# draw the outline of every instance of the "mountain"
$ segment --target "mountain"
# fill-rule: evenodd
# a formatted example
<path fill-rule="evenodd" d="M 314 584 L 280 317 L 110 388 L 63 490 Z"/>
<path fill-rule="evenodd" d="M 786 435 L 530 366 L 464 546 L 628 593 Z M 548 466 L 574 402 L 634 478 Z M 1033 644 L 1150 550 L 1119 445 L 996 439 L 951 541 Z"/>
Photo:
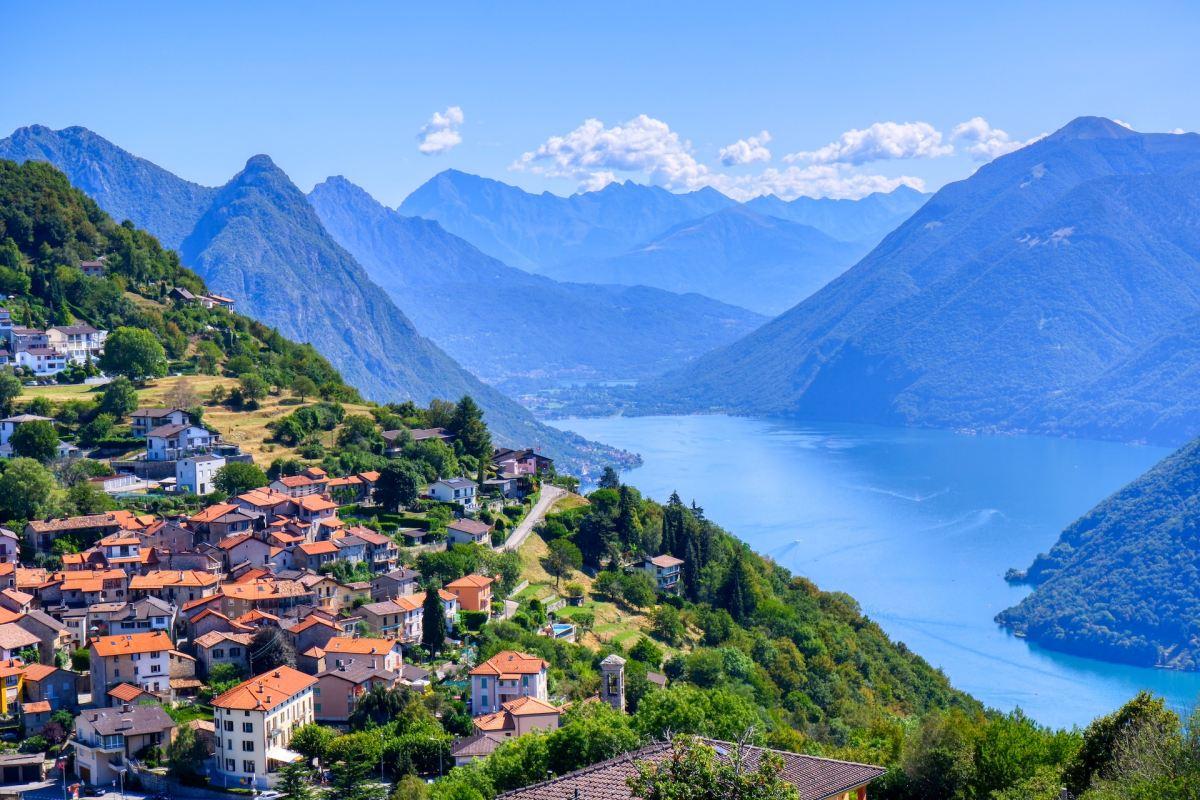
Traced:
<path fill-rule="evenodd" d="M 869 249 L 902 223 L 931 197 L 904 184 L 889 193 L 877 192 L 856 200 L 842 199 L 799 197 L 791 201 L 785 201 L 773 195 L 761 196 L 745 202 L 745 207 L 758 213 L 813 227 L 834 239 L 847 242 L 859 242 Z"/>
<path fill-rule="evenodd" d="M 55 131 L 41 124 L 17 129 L 10 137 L 0 140 L 0 157 L 18 162 L 32 160 L 52 163 L 69 176 L 73 184 L 97 201 L 102 208 L 119 221 L 128 219 L 137 226 L 153 232 L 165 247 L 176 250 L 211 203 L 216 190 L 183 180 L 157 165 L 129 153 L 84 127 L 71 127 Z"/>
<path fill-rule="evenodd" d="M 534 272 L 559 263 L 620 254 L 680 223 L 703 216 L 736 203 L 711 188 L 679 195 L 658 187 L 627 182 L 610 184 L 602 190 L 562 197 L 547 192 L 536 195 L 501 182 L 447 169 L 432 178 L 407 197 L 398 209 L 401 214 L 435 220 L 449 232 L 464 239 L 504 263 Z"/>
<path fill-rule="evenodd" d="M 630 463 L 635 457 L 538 423 L 526 409 L 477 379 L 416 330 L 388 296 L 326 232 L 304 195 L 267 156 L 251 157 L 244 170 L 222 188 L 209 190 L 208 204 L 180 245 L 181 258 L 216 292 L 235 298 L 239 309 L 296 340 L 313 344 L 363 394 L 380 401 L 455 399 L 470 393 L 485 410 L 487 422 L 502 445 L 538 447 L 557 458 L 563 468 L 578 471 L 611 462 Z M 129 204 L 122 216 L 153 220 L 147 227 L 155 235 L 154 220 L 174 223 L 191 215 L 195 195 L 182 180 L 121 150 L 95 135 L 71 129 L 55 142 L 53 130 L 24 128 L 0 144 L 0 153 L 12 152 L 31 136 L 41 141 L 34 160 L 50 160 L 75 182 L 74 168 L 109 177 L 104 185 L 121 187 L 120 192 L 104 191 L 94 198 L 101 206 L 118 199 Z M 156 208 L 174 200 L 189 201 L 179 208 Z M 142 195 L 137 189 L 139 175 L 150 181 Z M 121 170 L 133 162 L 139 170 L 129 176 Z"/>
<path fill-rule="evenodd" d="M 308 197 L 326 229 L 407 312 L 421 330 L 472 371 L 490 382 L 635 379 L 647 377 L 689 360 L 707 350 L 735 340 L 766 320 L 754 314 L 695 294 L 677 295 L 651 288 L 565 284 L 507 266 L 446 231 L 437 222 L 403 215 L 382 205 L 362 189 L 340 176 L 319 183 Z"/>
<path fill-rule="evenodd" d="M 746 206 L 732 206 L 706 216 L 677 225 L 631 251 L 605 259 L 569 263 L 544 270 L 546 274 L 559 279 L 631 285 L 642 284 L 676 292 L 693 292 L 769 315 L 777 315 L 817 291 L 863 256 L 870 247 L 836 240 L 811 226 L 757 213 Z"/>
<path fill-rule="evenodd" d="M 1018 605 L 999 614 L 997 621 L 1045 647 L 1085 656 L 1142 665 L 1190 669 L 1200 668 L 1200 527 L 1200 439 L 1187 444 L 1099 505 L 1065 530 L 1049 553 L 1040 554 L 1022 578 L 1037 588 Z"/>
<path fill-rule="evenodd" d="M 1200 135 L 1140 134 L 1108 120 L 1082 117 L 1046 138 L 984 166 L 970 178 L 944 187 L 860 262 L 816 294 L 743 339 L 638 388 L 641 411 L 721 410 L 742 413 L 779 413 L 848 421 L 1027 431 L 1178 443 L 1200 433 L 1200 383 L 1179 378 L 1196 363 L 1179 364 L 1176 342 L 1196 336 L 1188 326 L 1200 308 Z M 1143 381 L 1157 371 L 1166 380 L 1147 395 Z M 1121 415 L 1106 419 L 1113 403 L 1120 404 Z"/>

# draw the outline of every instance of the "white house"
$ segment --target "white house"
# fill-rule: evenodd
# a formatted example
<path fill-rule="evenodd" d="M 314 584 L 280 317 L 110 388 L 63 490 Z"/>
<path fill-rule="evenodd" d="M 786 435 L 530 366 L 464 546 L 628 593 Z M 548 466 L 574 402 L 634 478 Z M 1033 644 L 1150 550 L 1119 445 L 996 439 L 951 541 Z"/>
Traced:
<path fill-rule="evenodd" d="M 169 654 L 174 645 L 167 633 L 160 631 L 149 632 L 102 636 L 91 641 L 90 648 L 90 666 L 92 698 L 102 698 L 111 687 L 119 683 L 130 683 L 146 691 L 156 693 L 166 693 L 170 691 Z"/>
<path fill-rule="evenodd" d="M 63 353 L 48 347 L 35 347 L 23 350 L 18 350 L 15 355 L 15 362 L 17 366 L 26 368 L 38 377 L 54 375 L 66 369 L 67 356 Z"/>
<path fill-rule="evenodd" d="M 51 326 L 46 331 L 49 346 L 65 355 L 70 361 L 80 364 L 99 358 L 108 332 L 85 324 Z"/>
<path fill-rule="evenodd" d="M 225 786 L 246 786 L 262 789 L 275 785 L 280 766 L 303 759 L 300 754 L 287 749 L 297 727 L 314 722 L 314 688 L 318 679 L 286 666 L 281 666 L 274 670 L 255 676 L 218 696 L 213 701 L 216 748 L 214 781 Z"/>
<path fill-rule="evenodd" d="M 451 544 L 479 544 L 485 546 L 490 546 L 491 526 L 479 521 L 470 519 L 459 519 L 450 523 L 447 527 L 447 541 Z"/>
<path fill-rule="evenodd" d="M 204 495 L 214 492 L 216 472 L 227 463 L 223 457 L 212 455 L 196 455 L 181 459 L 176 462 L 176 488 L 177 492 Z"/>
<path fill-rule="evenodd" d="M 441 502 L 456 503 L 468 511 L 476 510 L 476 484 L 468 479 L 460 477 L 441 479 L 429 485 L 429 494 L 432 498 Z"/>
<path fill-rule="evenodd" d="M 643 568 L 655 582 L 659 591 L 668 592 L 673 592 L 677 590 L 684 560 L 680 559 L 668 554 L 646 558 L 643 564 Z"/>
<path fill-rule="evenodd" d="M 8 445 L 17 428 L 23 423 L 35 421 L 43 421 L 52 422 L 51 418 L 32 414 L 20 414 L 0 420 L 0 445 Z"/>
<path fill-rule="evenodd" d="M 531 697 L 543 701 L 548 700 L 548 663 L 541 658 L 513 651 L 503 651 L 477 666 L 470 673 L 472 683 L 471 700 L 471 713 L 476 716 L 498 712 L 503 703 L 522 697 Z"/>
<path fill-rule="evenodd" d="M 168 425 L 182 425 L 187 424 L 191 421 L 190 416 L 185 410 L 174 408 L 140 408 L 131 413 L 131 429 L 134 436 L 145 436 L 153 429 Z"/>
<path fill-rule="evenodd" d="M 219 436 L 203 427 L 189 424 L 168 424 L 153 429 L 146 435 L 146 459 L 150 461 L 161 461 L 176 460 L 203 451 L 219 441 Z"/>

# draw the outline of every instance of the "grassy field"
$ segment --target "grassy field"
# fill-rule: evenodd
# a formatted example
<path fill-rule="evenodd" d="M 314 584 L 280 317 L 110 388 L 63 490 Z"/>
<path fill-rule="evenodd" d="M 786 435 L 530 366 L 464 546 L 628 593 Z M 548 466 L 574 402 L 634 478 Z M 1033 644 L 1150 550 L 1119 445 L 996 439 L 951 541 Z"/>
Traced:
<path fill-rule="evenodd" d="M 626 649 L 648 631 L 651 623 L 644 613 L 609 602 L 595 599 L 592 595 L 593 580 L 584 573 L 580 572 L 562 580 L 559 591 L 555 589 L 555 579 L 546 572 L 540 561 L 549 551 L 547 544 L 537 533 L 532 533 L 518 552 L 522 560 L 522 576 L 530 585 L 515 598 L 522 602 L 535 598 L 542 600 L 555 596 L 565 596 L 565 584 L 578 583 L 584 587 L 586 601 L 579 607 L 567 606 L 556 612 L 559 619 L 570 621 L 581 612 L 593 612 L 595 620 L 592 630 L 580 636 L 578 642 L 593 648 L 603 643 L 616 642 Z M 587 503 L 586 499 L 570 495 L 561 502 Z M 658 642 L 669 657 L 678 651 Z M 556 505 L 555 510 L 562 510 Z"/>
<path fill-rule="evenodd" d="M 275 458 L 295 455 L 294 450 L 268 441 L 271 434 L 266 425 L 288 414 L 300 404 L 297 400 L 286 394 L 281 396 L 270 395 L 262 401 L 260 409 L 232 411 L 223 406 L 203 405 L 205 424 L 220 433 L 224 441 L 238 445 L 264 467 Z M 174 376 L 154 380 L 138 392 L 140 405 L 151 407 L 164 405 L 166 398 L 176 393 L 181 383 L 186 383 L 201 402 L 205 404 L 212 389 L 219 385 L 227 391 L 237 385 L 236 379 L 218 376 L 197 375 L 193 376 Z M 98 396 L 103 387 L 80 385 L 55 385 L 40 387 L 25 387 L 22 398 L 44 396 L 54 402 L 92 398 Z M 370 413 L 365 405 L 344 404 L 347 415 L 364 415 Z M 322 434 L 322 442 L 331 447 L 337 435 L 335 431 Z"/>

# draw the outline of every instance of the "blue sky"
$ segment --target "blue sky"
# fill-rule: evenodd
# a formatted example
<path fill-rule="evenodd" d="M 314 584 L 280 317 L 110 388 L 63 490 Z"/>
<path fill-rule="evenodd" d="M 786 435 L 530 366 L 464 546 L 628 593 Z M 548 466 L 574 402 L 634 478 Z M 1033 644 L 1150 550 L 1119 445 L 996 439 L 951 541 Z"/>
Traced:
<path fill-rule="evenodd" d="M 764 191 L 851 196 L 906 180 L 933 188 L 968 174 L 984 160 L 1086 113 L 1120 118 L 1140 131 L 1199 130 L 1200 6 L 1181 2 L 1129 4 L 1087 3 L 926 4 L 917 11 L 889 4 L 597 3 L 410 4 L 406 3 L 48 3 L 0 4 L 7 30 L 0 94 L 0 136 L 24 124 L 83 125 L 187 178 L 207 184 L 222 184 L 253 154 L 266 151 L 305 189 L 330 174 L 344 174 L 391 205 L 444 167 L 455 167 L 538 190 L 566 193 L 612 179 L 632 179 L 684 190 L 708 184 L 742 196 Z"/>

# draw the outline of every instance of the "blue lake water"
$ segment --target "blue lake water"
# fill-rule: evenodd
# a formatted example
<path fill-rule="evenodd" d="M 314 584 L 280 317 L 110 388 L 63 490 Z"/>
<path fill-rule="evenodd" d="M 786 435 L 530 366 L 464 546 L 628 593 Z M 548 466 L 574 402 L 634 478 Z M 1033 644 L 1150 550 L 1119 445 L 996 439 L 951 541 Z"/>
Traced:
<path fill-rule="evenodd" d="M 1027 589 L 1007 585 L 1002 577 L 1009 567 L 1025 568 L 1036 554 L 1049 548 L 1062 528 L 1168 453 L 1162 448 L 1037 437 L 974 436 L 935 431 L 712 416 L 569 419 L 553 423 L 593 439 L 641 453 L 645 463 L 623 478 L 659 501 L 677 489 L 685 502 L 695 499 L 708 516 L 760 551 L 825 588 L 851 593 L 870 617 L 948 675 L 954 684 L 999 710 L 1020 707 L 1040 722 L 1057 726 L 1081 725 L 1113 709 L 1144 687 L 1164 696 L 1179 710 L 1192 709 L 1200 692 L 1200 675 L 1116 665 L 1049 652 L 1008 634 L 993 622 L 994 614 L 1018 601 Z"/>

